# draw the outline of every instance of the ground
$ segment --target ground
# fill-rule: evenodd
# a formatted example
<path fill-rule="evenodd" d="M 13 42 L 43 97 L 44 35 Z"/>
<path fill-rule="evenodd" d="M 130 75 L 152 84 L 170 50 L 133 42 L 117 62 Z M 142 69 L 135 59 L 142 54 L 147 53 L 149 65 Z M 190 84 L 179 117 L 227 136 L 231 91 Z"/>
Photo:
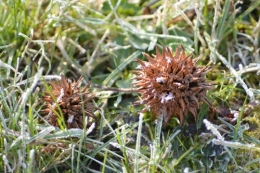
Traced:
<path fill-rule="evenodd" d="M 259 172 L 259 147 L 260 121 L 259 91 L 260 0 L 245 1 L 199 0 L 195 1 L 183 0 L 95 0 L 66 0 L 62 1 L 56 0 L 7 0 L 0 2 L 0 86 L 0 102 L 1 134 L 0 145 L 1 161 L 0 172 L 128 172 Z M 191 58 L 200 57 L 195 66 L 211 68 L 205 75 L 205 80 L 213 85 L 213 89 L 207 90 L 206 95 L 209 104 L 200 102 L 197 108 L 198 116 L 193 116 L 191 111 L 180 121 L 180 116 L 174 116 L 165 122 L 163 116 L 153 115 L 153 110 L 161 111 L 161 108 L 151 108 L 146 102 L 142 102 L 142 95 L 134 84 L 136 77 L 138 67 L 139 61 L 148 61 L 143 54 L 156 55 L 156 47 L 160 52 L 167 47 L 175 54 L 176 48 L 181 45 L 188 54 L 192 54 Z M 73 87 L 72 91 L 64 82 L 59 84 L 62 74 Z M 177 95 L 169 97 L 165 96 L 163 101 L 173 100 Z M 79 88 L 74 83 L 81 79 Z M 53 81 L 58 89 L 54 90 Z M 160 75 L 157 79 L 163 83 Z M 70 126 L 74 120 L 78 123 Z M 88 91 L 80 89 L 87 87 Z M 49 115 L 55 119 L 49 120 Z"/>

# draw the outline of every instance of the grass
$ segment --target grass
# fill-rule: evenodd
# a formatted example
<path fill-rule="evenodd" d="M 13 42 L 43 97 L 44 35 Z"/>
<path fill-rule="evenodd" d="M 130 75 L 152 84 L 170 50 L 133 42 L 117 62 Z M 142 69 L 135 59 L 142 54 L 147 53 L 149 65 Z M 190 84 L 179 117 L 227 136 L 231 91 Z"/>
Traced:
<path fill-rule="evenodd" d="M 1 157 L 0 172 L 100 172 L 104 173 L 125 172 L 259 172 L 259 144 L 259 82 L 259 26 L 260 1 L 212 1 L 164 0 L 160 1 L 100 0 L 77 0 L 73 1 L 45 0 L 31 1 L 7 0 L 0 2 L 0 76 L 0 151 Z M 139 96 L 133 89 L 131 82 L 134 76 L 132 72 L 137 66 L 136 58 L 143 59 L 142 52 L 154 53 L 155 47 L 169 46 L 173 51 L 179 44 L 183 45 L 188 53 L 201 56 L 200 65 L 211 63 L 212 69 L 207 78 L 216 83 L 215 91 L 208 91 L 208 97 L 216 112 L 211 112 L 205 104 L 201 106 L 197 122 L 188 119 L 182 127 L 175 119 L 171 119 L 168 126 L 163 126 L 162 120 L 150 120 L 149 114 L 139 114 L 143 107 L 134 105 Z M 95 112 L 100 121 L 87 129 L 77 129 L 55 128 L 47 123 L 40 111 L 44 108 L 42 97 L 51 79 L 59 79 L 61 73 L 72 79 L 84 78 L 84 83 L 92 82 L 92 90 L 98 97 L 94 103 L 101 109 Z"/>

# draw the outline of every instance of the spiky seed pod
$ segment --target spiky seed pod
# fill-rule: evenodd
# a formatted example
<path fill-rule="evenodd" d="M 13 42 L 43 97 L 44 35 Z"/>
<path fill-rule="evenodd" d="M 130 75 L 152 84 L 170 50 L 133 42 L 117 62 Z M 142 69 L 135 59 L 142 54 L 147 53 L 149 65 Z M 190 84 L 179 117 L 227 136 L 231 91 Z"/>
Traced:
<path fill-rule="evenodd" d="M 69 81 L 61 74 L 61 81 L 55 81 L 50 83 L 51 87 L 51 92 L 45 92 L 43 99 L 46 103 L 46 108 L 41 111 L 45 114 L 44 118 L 53 126 L 59 127 L 58 119 L 61 123 L 63 119 L 68 129 L 71 128 L 78 128 L 83 129 L 83 125 L 84 123 L 83 119 L 83 115 L 94 118 L 95 120 L 95 116 L 93 112 L 96 108 L 92 102 L 91 102 L 94 96 L 89 91 L 89 85 L 82 88 L 80 86 L 84 77 L 80 77 L 77 82 L 73 82 Z"/>
<path fill-rule="evenodd" d="M 200 102 L 204 102 L 210 105 L 209 101 L 206 98 L 206 91 L 209 89 L 213 89 L 213 84 L 206 81 L 205 76 L 210 69 L 209 67 L 199 67 L 195 65 L 199 58 L 193 58 L 189 55 L 186 55 L 183 46 L 181 51 L 179 45 L 174 56 L 169 48 L 163 48 L 162 55 L 156 48 L 156 55 L 153 57 L 145 53 L 144 54 L 149 62 L 138 59 L 137 60 L 140 64 L 135 72 L 136 75 L 134 84 L 141 95 L 142 100 L 137 103 L 145 103 L 150 109 L 154 116 L 158 117 L 163 114 L 165 123 L 174 116 L 179 118 L 181 125 L 185 116 L 190 112 L 197 118 L 197 110 L 200 106 Z"/>

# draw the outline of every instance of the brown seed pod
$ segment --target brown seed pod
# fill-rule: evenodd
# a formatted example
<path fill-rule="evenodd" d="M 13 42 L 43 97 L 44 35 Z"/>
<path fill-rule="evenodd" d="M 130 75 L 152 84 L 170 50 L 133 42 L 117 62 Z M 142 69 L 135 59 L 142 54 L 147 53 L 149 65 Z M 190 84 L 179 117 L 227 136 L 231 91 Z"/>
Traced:
<path fill-rule="evenodd" d="M 137 89 L 141 94 L 142 101 L 137 102 L 140 104 L 145 103 L 150 109 L 154 116 L 159 117 L 162 115 L 164 116 L 164 122 L 167 122 L 170 118 L 174 116 L 179 118 L 181 125 L 185 116 L 190 112 L 197 118 L 197 110 L 200 106 L 200 102 L 204 102 L 209 105 L 210 104 L 206 97 L 206 91 L 209 89 L 213 89 L 213 84 L 206 81 L 205 76 L 210 69 L 209 67 L 201 67 L 195 65 L 199 58 L 193 58 L 189 55 L 186 55 L 183 46 L 181 51 L 179 45 L 174 56 L 169 48 L 163 48 L 162 55 L 156 48 L 156 54 L 152 57 L 144 52 L 144 54 L 149 62 L 138 59 L 137 60 L 140 64 L 135 72 L 136 75 L 134 85 L 139 88 Z"/>
<path fill-rule="evenodd" d="M 55 81 L 50 83 L 51 87 L 51 92 L 45 92 L 43 99 L 46 103 L 46 108 L 41 112 L 44 114 L 44 118 L 52 125 L 56 127 L 60 127 L 58 121 L 62 122 L 62 118 L 68 129 L 73 128 L 78 128 L 83 129 L 84 122 L 83 119 L 84 115 L 89 117 L 96 118 L 93 112 L 96 108 L 92 102 L 92 99 L 95 97 L 89 91 L 89 85 L 82 88 L 80 88 L 83 78 L 81 76 L 77 82 L 73 82 L 69 81 L 61 74 L 61 81 Z"/>

